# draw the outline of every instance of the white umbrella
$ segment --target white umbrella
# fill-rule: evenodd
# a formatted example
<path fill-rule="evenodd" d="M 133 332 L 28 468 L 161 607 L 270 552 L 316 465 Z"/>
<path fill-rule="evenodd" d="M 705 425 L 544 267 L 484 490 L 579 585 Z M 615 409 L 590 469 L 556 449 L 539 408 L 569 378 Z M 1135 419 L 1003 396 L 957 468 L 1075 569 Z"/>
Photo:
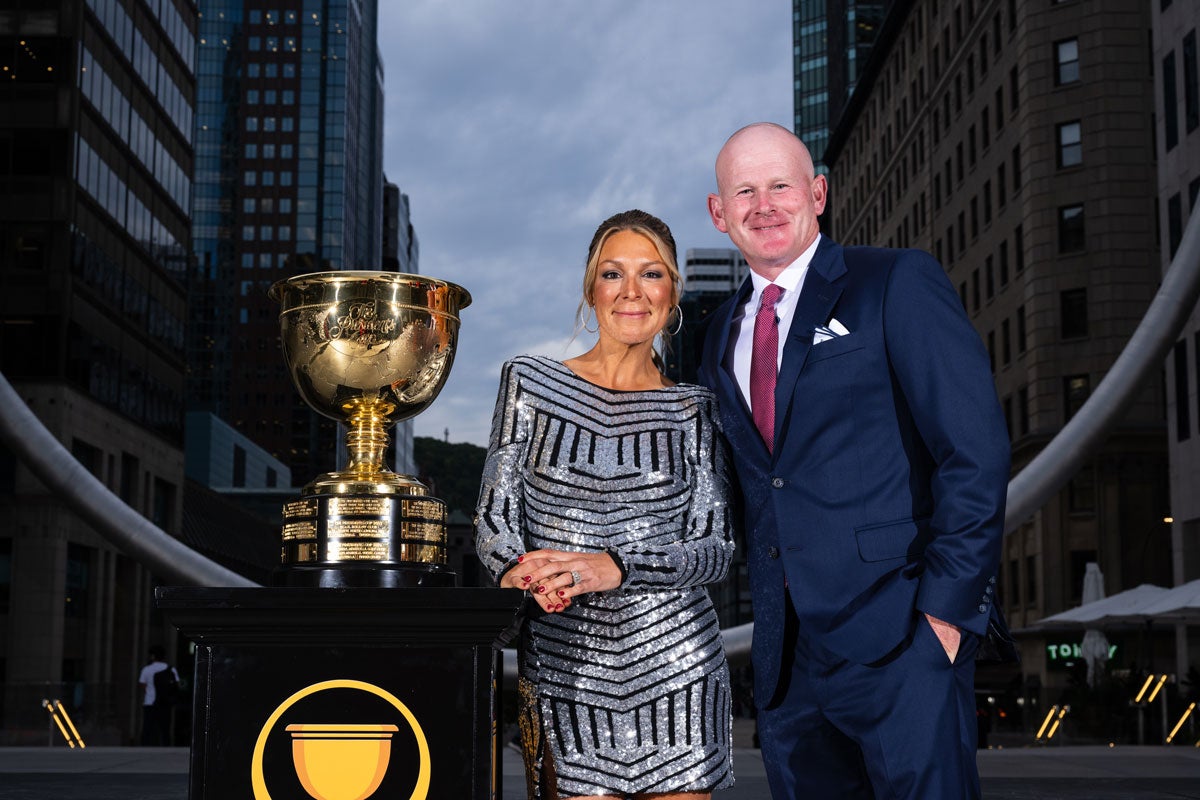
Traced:
<path fill-rule="evenodd" d="M 1169 592 L 1167 588 L 1150 584 L 1142 584 L 1134 588 L 1126 590 L 1097 601 L 1081 605 L 1077 607 L 1043 619 L 1029 626 L 1033 629 L 1062 628 L 1088 628 L 1123 623 L 1133 623 L 1144 622 L 1147 618 L 1141 611 Z"/>
<path fill-rule="evenodd" d="M 1096 671 L 1100 663 L 1108 661 L 1109 651 L 1109 643 L 1103 632 L 1094 628 L 1090 628 L 1085 631 L 1081 645 L 1081 654 L 1085 659 L 1087 667 L 1087 681 L 1089 686 L 1094 685 Z M 1097 563 L 1091 562 L 1086 564 L 1082 590 L 1082 602 L 1083 606 L 1103 600 L 1105 595 L 1102 573 Z"/>
<path fill-rule="evenodd" d="M 1157 621 L 1171 622 L 1200 623 L 1200 580 L 1195 580 L 1166 591 L 1153 602 L 1141 609 L 1141 613 L 1147 618 Z"/>

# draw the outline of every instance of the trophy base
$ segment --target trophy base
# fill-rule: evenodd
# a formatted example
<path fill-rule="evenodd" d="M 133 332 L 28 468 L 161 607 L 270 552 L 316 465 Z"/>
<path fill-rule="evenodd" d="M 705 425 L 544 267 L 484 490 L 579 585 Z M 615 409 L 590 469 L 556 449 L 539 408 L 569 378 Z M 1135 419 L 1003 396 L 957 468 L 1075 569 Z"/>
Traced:
<path fill-rule="evenodd" d="M 446 539 L 447 508 L 444 501 L 429 496 L 424 486 L 412 479 L 404 481 L 389 473 L 362 480 L 351 480 L 342 473 L 329 473 L 304 488 L 301 498 L 284 504 L 281 561 L 286 568 L 315 567 L 355 570 L 363 568 L 394 569 L 437 567 L 444 570 L 447 562 Z"/>
<path fill-rule="evenodd" d="M 311 564 L 286 565 L 275 569 L 271 577 L 271 585 L 278 587 L 311 588 L 452 588 L 458 586 L 458 575 L 441 565 L 412 563 L 392 564 L 369 563 L 357 564 Z"/>

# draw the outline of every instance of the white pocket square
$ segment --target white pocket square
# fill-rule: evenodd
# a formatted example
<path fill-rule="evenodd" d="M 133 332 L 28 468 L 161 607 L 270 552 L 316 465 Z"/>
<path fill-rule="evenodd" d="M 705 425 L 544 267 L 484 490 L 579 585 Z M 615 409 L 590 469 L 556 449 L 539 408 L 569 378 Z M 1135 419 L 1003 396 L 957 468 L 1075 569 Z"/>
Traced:
<path fill-rule="evenodd" d="M 850 332 L 844 325 L 834 318 L 831 318 L 827 326 L 817 326 L 814 330 L 813 344 L 816 345 L 837 337 L 848 335 Z"/>

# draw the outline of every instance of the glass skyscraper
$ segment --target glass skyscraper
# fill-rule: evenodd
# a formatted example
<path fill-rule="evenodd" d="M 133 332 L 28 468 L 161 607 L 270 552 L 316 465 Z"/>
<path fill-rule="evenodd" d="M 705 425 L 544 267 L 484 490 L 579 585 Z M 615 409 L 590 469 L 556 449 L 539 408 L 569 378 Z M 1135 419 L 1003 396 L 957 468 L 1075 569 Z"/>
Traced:
<path fill-rule="evenodd" d="M 793 0 L 794 130 L 809 148 L 820 172 L 828 172 L 821 158 L 828 144 L 831 128 L 836 124 L 865 64 L 891 0 Z"/>
<path fill-rule="evenodd" d="M 376 46 L 377 1 L 371 0 L 201 0 L 197 68 L 196 167 L 193 242 L 196 262 L 189 285 L 189 409 L 213 412 L 289 465 L 296 483 L 335 467 L 336 425 L 303 405 L 287 376 L 278 347 L 278 308 L 266 295 L 271 284 L 292 275 L 323 270 L 380 268 L 382 241 L 382 69 Z"/>
<path fill-rule="evenodd" d="M 189 248 L 196 9 L 191 0 L 23 0 L 4 4 L 0 16 L 0 368 L 24 401 L 81 466 L 133 508 L 171 534 L 181 533 L 186 295 L 184 285 Z M 121 745 L 135 738 L 141 700 L 135 679 L 150 644 L 170 644 L 175 634 L 163 621 L 151 622 L 152 575 L 101 537 L 0 447 L 0 744 L 46 744 L 42 697 L 61 697 L 90 744 Z"/>

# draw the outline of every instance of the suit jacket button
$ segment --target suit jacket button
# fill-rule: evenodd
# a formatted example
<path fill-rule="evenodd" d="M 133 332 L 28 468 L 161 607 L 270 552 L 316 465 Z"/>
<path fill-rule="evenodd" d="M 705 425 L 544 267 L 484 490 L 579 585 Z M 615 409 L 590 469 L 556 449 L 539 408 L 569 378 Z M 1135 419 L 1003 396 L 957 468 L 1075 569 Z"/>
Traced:
<path fill-rule="evenodd" d="M 985 604 L 980 604 L 978 608 L 979 612 L 982 613 L 986 613 L 989 607 Z"/>
<path fill-rule="evenodd" d="M 771 482 L 772 486 L 777 489 L 782 488 L 785 484 L 785 480 L 779 477 L 774 477 Z"/>
<path fill-rule="evenodd" d="M 768 556 L 772 559 L 778 559 L 780 555 L 779 549 L 773 546 L 768 548 Z"/>

